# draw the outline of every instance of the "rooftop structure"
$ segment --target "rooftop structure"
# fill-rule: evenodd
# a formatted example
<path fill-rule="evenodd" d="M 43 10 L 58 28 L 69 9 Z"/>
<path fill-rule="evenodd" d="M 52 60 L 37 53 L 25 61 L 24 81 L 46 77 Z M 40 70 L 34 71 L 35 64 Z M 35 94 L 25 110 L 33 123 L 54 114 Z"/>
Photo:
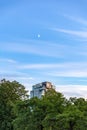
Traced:
<path fill-rule="evenodd" d="M 30 91 L 30 98 L 35 97 L 41 98 L 41 96 L 45 94 L 45 92 L 49 89 L 54 89 L 55 88 L 54 85 L 53 86 L 51 82 L 43 82 L 32 86 L 32 91 Z"/>

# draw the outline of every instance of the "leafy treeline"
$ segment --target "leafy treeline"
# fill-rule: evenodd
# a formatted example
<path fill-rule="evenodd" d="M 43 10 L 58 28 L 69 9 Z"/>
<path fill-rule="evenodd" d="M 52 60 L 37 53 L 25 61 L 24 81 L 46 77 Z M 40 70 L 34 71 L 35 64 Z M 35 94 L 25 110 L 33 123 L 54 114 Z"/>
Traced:
<path fill-rule="evenodd" d="M 24 86 L 19 83 L 15 81 L 9 82 L 11 81 L 6 81 L 5 79 L 0 81 L 0 130 L 87 130 L 87 101 L 83 98 L 74 98 L 66 99 L 63 95 L 62 93 L 57 92 L 54 90 L 52 90 L 52 89 L 46 92 L 45 96 L 39 99 L 35 97 L 30 99 L 28 97 L 28 91 L 26 91 Z"/>

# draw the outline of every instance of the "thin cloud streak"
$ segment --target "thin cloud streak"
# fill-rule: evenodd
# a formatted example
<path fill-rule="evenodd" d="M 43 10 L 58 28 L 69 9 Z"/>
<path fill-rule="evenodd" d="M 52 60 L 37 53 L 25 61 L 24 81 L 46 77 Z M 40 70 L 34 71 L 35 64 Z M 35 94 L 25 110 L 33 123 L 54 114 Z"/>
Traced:
<path fill-rule="evenodd" d="M 33 71 L 34 70 L 39 72 L 40 70 L 43 75 L 45 70 L 46 71 L 45 75 L 56 77 L 87 77 L 87 62 L 64 62 L 66 63 L 62 62 L 64 63 L 57 63 L 51 64 L 53 63 L 45 64 L 26 64 L 18 63 L 14 65 L 13 63 L 12 66 L 10 62 L 10 67 L 6 69 L 7 68 L 3 65 L 0 70 L 1 74 L 3 73 L 4 74 L 8 74 L 6 73 L 11 74 L 22 75 L 20 74 L 25 75 L 21 73 L 17 73 L 18 71 L 21 72 L 19 71 L 29 70 Z M 7 65 L 9 65 L 8 63 Z M 13 70 L 15 71 L 12 71 Z"/>
<path fill-rule="evenodd" d="M 64 15 L 64 17 L 75 22 L 82 24 L 84 27 L 84 25 L 87 26 L 87 20 L 84 19 L 80 17 L 77 17 L 68 15 Z"/>
<path fill-rule="evenodd" d="M 26 64 L 28 65 L 23 65 L 19 66 L 19 69 L 47 69 L 58 68 L 64 66 L 63 64 Z"/>
<path fill-rule="evenodd" d="M 57 63 L 51 64 L 53 63 L 45 64 L 22 64 L 24 65 L 20 64 L 22 65 L 19 64 L 18 68 L 21 69 L 51 69 L 49 68 L 53 69 L 52 68 L 58 69 L 57 68 L 61 69 L 59 68 L 64 69 L 73 69 L 77 70 L 80 69 L 78 70 L 82 69 L 86 69 L 87 65 L 87 62 L 82 62 L 84 63 L 80 62 L 65 62 L 61 63 Z"/>
<path fill-rule="evenodd" d="M 76 78 L 81 77 L 87 77 L 87 69 L 86 71 L 78 70 L 80 71 L 76 70 L 78 71 L 74 70 L 70 70 L 72 71 L 67 70 L 63 70 L 63 72 L 61 69 L 60 73 L 58 70 L 54 72 L 51 72 L 47 73 L 47 75 L 55 77 L 74 77 L 74 78 L 78 77 Z"/>
<path fill-rule="evenodd" d="M 12 59 L 0 58 L 0 62 L 3 62 L 14 63 L 12 64 L 17 63 L 17 61 Z"/>
<path fill-rule="evenodd" d="M 51 43 L 43 41 L 35 40 L 37 41 L 33 40 L 29 40 L 31 41 L 27 41 L 25 44 L 23 43 L 3 43 L 0 48 L 1 51 L 10 52 L 22 53 L 29 54 L 33 54 L 45 56 L 58 57 L 62 57 L 64 56 L 64 52 L 63 52 L 67 47 L 65 45 L 57 44 L 59 43 L 55 44 L 57 43 Z M 4 45 L 6 44 L 6 46 Z"/>
<path fill-rule="evenodd" d="M 26 41 L 24 45 L 24 43 L 6 43 L 7 45 L 6 47 L 4 42 L 3 44 L 2 44 L 0 48 L 1 51 L 6 52 L 21 54 L 32 54 L 38 56 L 43 56 L 55 58 L 60 58 L 64 59 L 69 58 L 73 53 L 73 57 L 76 56 L 74 57 L 83 56 L 83 55 L 86 56 L 87 56 L 87 55 L 84 54 L 86 54 L 87 45 L 86 44 L 82 45 L 81 42 L 78 46 L 78 44 L 74 46 L 72 45 L 70 45 L 66 43 L 62 44 L 58 43 L 50 43 L 45 41 L 41 41 L 35 40 L 37 41 L 29 40 L 31 41 Z M 12 62 L 10 59 L 9 62 Z"/>
<path fill-rule="evenodd" d="M 56 77 L 87 77 L 87 63 L 85 62 L 83 63 L 79 62 L 73 63 L 74 62 L 70 63 L 61 63 L 57 64 L 59 63 L 55 64 L 34 64 L 20 65 L 18 66 L 19 70 L 30 70 L 28 69 L 33 70 L 34 69 L 35 70 L 39 70 L 37 71 L 41 70 L 42 73 L 49 76 Z M 45 73 L 44 72 L 44 71 L 49 71 Z"/>
<path fill-rule="evenodd" d="M 52 30 L 63 33 L 68 34 L 74 36 L 76 36 L 82 38 L 87 38 L 87 31 L 78 31 L 76 30 L 72 31 L 74 30 L 61 29 L 57 28 L 53 28 Z"/>

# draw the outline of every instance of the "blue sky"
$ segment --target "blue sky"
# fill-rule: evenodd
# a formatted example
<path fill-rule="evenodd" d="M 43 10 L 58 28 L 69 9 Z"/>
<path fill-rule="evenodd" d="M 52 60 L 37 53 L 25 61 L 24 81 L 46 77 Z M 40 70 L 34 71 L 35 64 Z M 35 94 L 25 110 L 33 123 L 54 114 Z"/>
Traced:
<path fill-rule="evenodd" d="M 60 0 L 62 1 L 54 0 L 46 0 L 42 1 L 38 0 L 12 0 L 4 0 L 0 2 L 0 79 L 5 78 L 11 80 L 16 80 L 26 86 L 26 88 L 30 91 L 32 85 L 41 82 L 46 81 L 50 81 L 56 86 L 56 90 L 61 92 L 67 97 L 73 96 L 84 97 L 86 98 L 87 88 L 87 5 L 87 0 Z"/>

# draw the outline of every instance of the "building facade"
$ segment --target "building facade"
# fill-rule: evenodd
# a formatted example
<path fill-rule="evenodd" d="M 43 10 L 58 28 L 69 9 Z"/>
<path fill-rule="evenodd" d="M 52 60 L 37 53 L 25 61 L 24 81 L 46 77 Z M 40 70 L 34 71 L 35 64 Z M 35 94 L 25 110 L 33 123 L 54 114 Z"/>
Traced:
<path fill-rule="evenodd" d="M 32 86 L 32 91 L 30 91 L 30 98 L 35 97 L 41 98 L 41 96 L 45 94 L 45 92 L 49 89 L 55 89 L 55 88 L 54 84 L 53 86 L 51 82 L 43 82 Z"/>

